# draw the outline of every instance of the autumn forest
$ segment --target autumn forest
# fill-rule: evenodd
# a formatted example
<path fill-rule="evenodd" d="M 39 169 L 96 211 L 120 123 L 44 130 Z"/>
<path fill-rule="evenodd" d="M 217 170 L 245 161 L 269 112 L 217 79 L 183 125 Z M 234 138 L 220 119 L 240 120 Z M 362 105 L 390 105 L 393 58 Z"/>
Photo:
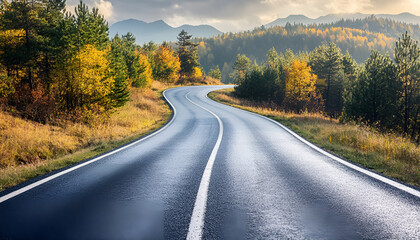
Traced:
<path fill-rule="evenodd" d="M 117 108 L 121 107 L 129 100 L 130 89 L 149 87 L 153 78 L 165 83 L 174 83 L 181 79 L 187 81 L 202 76 L 197 60 L 196 47 L 190 40 L 191 36 L 184 32 L 180 37 L 180 44 L 177 52 L 167 44 L 158 45 L 153 43 L 142 46 L 135 45 L 135 38 L 131 33 L 121 36 L 108 36 L 108 24 L 97 8 L 89 9 L 82 1 L 77 7 L 74 14 L 65 11 L 65 0 L 54 0 L 50 1 L 2 1 L 0 12 L 0 102 L 6 109 L 28 119 L 42 123 L 46 123 L 58 118 L 65 118 L 75 121 L 89 122 L 96 118 L 105 118 Z"/>

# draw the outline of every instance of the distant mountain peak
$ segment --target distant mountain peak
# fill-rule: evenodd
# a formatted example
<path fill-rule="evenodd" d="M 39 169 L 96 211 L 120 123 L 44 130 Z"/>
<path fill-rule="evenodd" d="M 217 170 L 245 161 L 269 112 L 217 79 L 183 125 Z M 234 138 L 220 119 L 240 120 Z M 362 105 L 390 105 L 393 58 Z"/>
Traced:
<path fill-rule="evenodd" d="M 301 17 L 310 18 L 302 14 L 292 14 L 287 17 Z"/>
<path fill-rule="evenodd" d="M 400 15 L 400 16 L 402 15 L 405 16 L 403 15 L 408 16 L 417 16 L 408 12 L 404 12 L 396 15 Z"/>
<path fill-rule="evenodd" d="M 116 34 L 123 35 L 130 31 L 136 38 L 136 42 L 139 44 L 145 43 L 151 41 L 158 43 L 166 41 L 177 41 L 177 36 L 182 29 L 186 31 L 194 37 L 209 37 L 216 36 L 222 33 L 215 28 L 209 25 L 201 25 L 197 26 L 189 25 L 184 25 L 175 28 L 169 25 L 163 20 L 159 20 L 148 23 L 140 20 L 134 19 L 128 19 L 112 24 L 110 27 L 110 36 L 112 37 Z"/>
<path fill-rule="evenodd" d="M 156 21 L 151 22 L 148 24 L 161 25 L 169 25 L 167 23 L 162 20 L 158 20 Z"/>

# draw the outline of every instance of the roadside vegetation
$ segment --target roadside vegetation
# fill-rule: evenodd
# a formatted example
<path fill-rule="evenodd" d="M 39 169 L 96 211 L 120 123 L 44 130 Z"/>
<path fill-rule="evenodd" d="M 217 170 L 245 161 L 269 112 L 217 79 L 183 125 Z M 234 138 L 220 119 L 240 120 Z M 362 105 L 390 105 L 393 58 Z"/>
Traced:
<path fill-rule="evenodd" d="M 220 84 L 220 80 L 205 75 L 198 62 L 197 45 L 191 41 L 192 36 L 183 30 L 179 35 L 177 45 L 173 47 L 166 43 L 159 45 L 151 42 L 142 46 L 135 44 L 135 38 L 132 34 L 108 36 L 108 24 L 97 8 L 90 9 L 81 1 L 73 14 L 65 11 L 65 0 L 48 1 L 36 0 L 13 0 L 0 2 L 0 191 L 34 177 L 66 166 L 107 151 L 133 140 L 158 128 L 170 119 L 171 112 L 162 98 L 162 91 L 173 86 L 204 84 Z"/>
<path fill-rule="evenodd" d="M 275 120 L 285 125 L 305 138 L 315 144 L 331 152 L 357 164 L 385 175 L 402 181 L 415 186 L 420 187 L 420 147 L 405 137 L 400 134 L 392 133 L 382 133 L 373 128 L 366 125 L 350 122 L 342 123 L 338 119 L 329 117 L 322 113 L 304 111 L 299 113 L 291 111 L 280 110 L 271 103 L 264 101 L 258 101 L 237 97 L 233 88 L 210 92 L 209 97 L 219 102 L 227 104 L 241 109 L 260 114 Z"/>
<path fill-rule="evenodd" d="M 273 48 L 267 52 L 267 60 L 260 65 L 256 63 L 252 65 L 250 59 L 243 55 L 238 55 L 234 65 L 234 70 L 232 77 L 237 85 L 235 89 L 235 94 L 240 97 L 253 100 L 270 102 L 275 108 L 296 113 L 308 112 L 321 113 L 344 122 L 354 122 L 367 125 L 380 131 L 402 134 L 416 144 L 420 144 L 420 46 L 405 32 L 396 43 L 392 60 L 389 54 L 383 55 L 374 49 L 364 64 L 358 65 L 348 52 L 344 55 L 341 50 L 333 43 L 325 44 L 318 47 L 313 51 L 295 54 L 290 49 L 284 53 L 279 53 Z"/>

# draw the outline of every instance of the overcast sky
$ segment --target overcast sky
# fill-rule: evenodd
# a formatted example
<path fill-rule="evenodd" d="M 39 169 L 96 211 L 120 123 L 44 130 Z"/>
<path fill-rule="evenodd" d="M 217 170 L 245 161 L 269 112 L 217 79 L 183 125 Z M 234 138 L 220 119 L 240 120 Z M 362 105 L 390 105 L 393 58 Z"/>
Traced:
<path fill-rule="evenodd" d="M 111 24 L 118 21 L 130 18 L 138 19 L 148 22 L 159 20 L 163 20 L 172 26 L 176 27 L 185 24 L 197 25 L 202 24 L 209 24 L 224 32 L 246 30 L 268 23 L 280 17 L 286 17 L 291 14 L 303 14 L 309 17 L 314 18 L 332 13 L 353 13 L 358 12 L 372 14 L 377 14 L 381 13 L 390 14 L 397 14 L 403 12 L 409 12 L 416 15 L 420 15 L 420 0 L 86 0 L 83 2 L 92 7 L 98 7 L 100 11 Z M 79 0 L 67 0 L 67 8 L 72 9 L 78 4 Z"/>

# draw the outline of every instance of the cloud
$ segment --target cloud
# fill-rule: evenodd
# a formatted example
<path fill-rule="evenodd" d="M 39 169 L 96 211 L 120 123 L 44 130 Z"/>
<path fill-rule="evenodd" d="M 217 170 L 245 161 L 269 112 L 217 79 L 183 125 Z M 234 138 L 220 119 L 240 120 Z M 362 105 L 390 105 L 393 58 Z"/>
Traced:
<path fill-rule="evenodd" d="M 314 18 L 332 13 L 353 13 L 358 12 L 370 14 L 410 12 L 414 14 L 420 15 L 420 5 L 419 0 L 310 0 L 86 0 L 85 3 L 91 7 L 98 7 L 100 11 L 111 24 L 116 21 L 131 18 L 139 19 L 148 22 L 162 19 L 171 25 L 176 26 L 184 24 L 209 24 L 214 26 L 223 31 L 232 31 L 247 30 L 270 22 L 280 17 L 286 17 L 291 14 L 302 14 Z M 78 4 L 78 0 L 68 0 L 68 5 L 73 7 Z"/>
<path fill-rule="evenodd" d="M 104 18 L 108 21 L 113 22 L 114 18 L 114 8 L 112 2 L 108 0 L 86 0 L 82 2 L 85 3 L 91 10 L 93 7 L 98 8 L 100 14 L 104 16 Z M 80 2 L 79 0 L 68 0 L 66 4 L 66 11 L 68 11 L 74 13 L 74 10 Z"/>
<path fill-rule="evenodd" d="M 370 0 L 360 0 L 356 1 L 342 0 L 335 0 L 337 1 L 332 1 L 329 3 L 325 5 L 327 11 L 328 9 L 330 13 L 341 13 L 348 12 L 353 13 L 360 12 L 364 11 L 364 10 L 372 7 L 372 4 Z"/>
<path fill-rule="evenodd" d="M 98 8 L 100 14 L 101 14 L 109 21 L 113 20 L 113 6 L 111 2 L 110 1 L 100 0 L 95 0 L 94 5 L 97 9 Z"/>

